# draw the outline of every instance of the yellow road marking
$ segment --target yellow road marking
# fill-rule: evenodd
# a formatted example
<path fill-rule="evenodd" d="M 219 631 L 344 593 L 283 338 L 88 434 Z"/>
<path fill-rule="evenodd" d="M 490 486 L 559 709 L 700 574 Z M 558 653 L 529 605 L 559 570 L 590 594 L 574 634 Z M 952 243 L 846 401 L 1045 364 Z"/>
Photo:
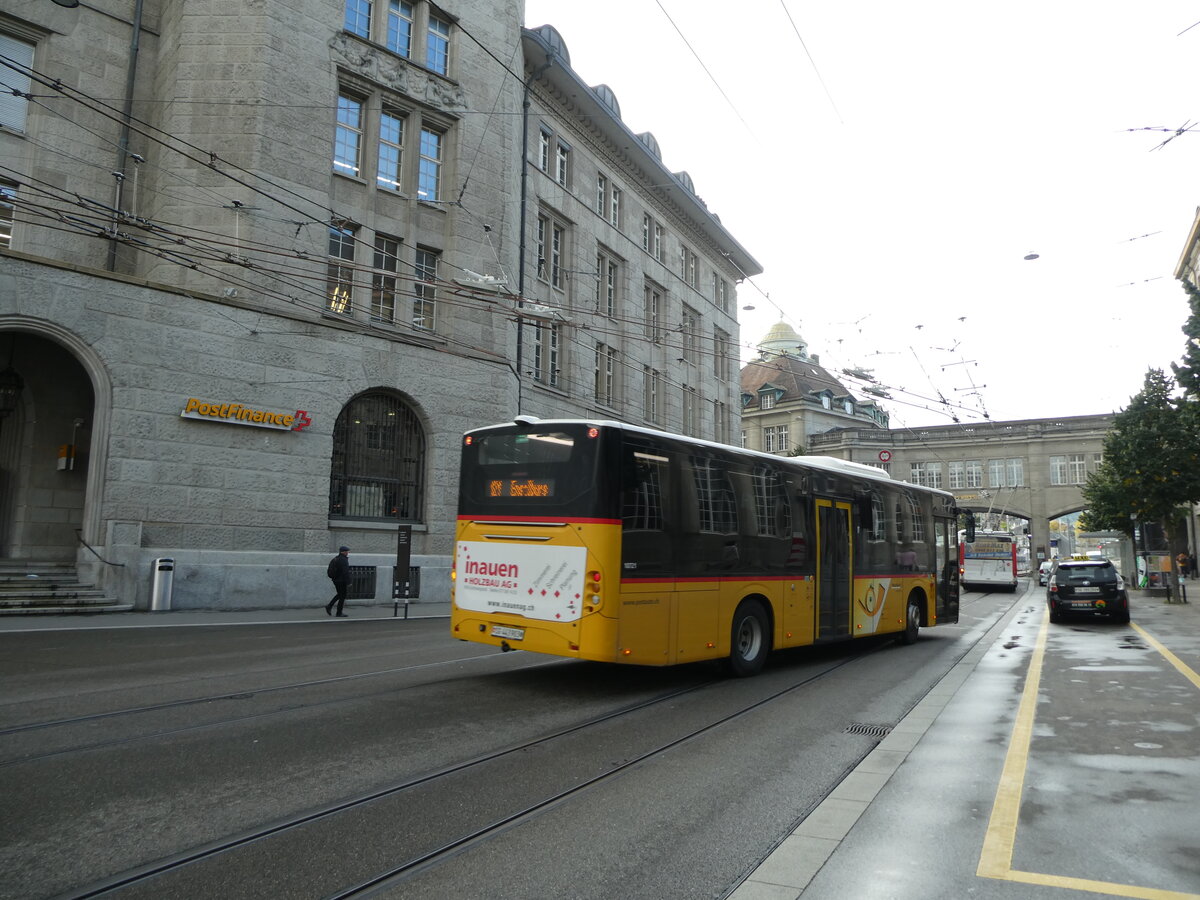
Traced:
<path fill-rule="evenodd" d="M 1049 624 L 1047 611 L 1044 615 L 1030 664 L 981 852 L 977 876 L 1019 883 L 1058 887 L 1141 900 L 1200 900 L 1200 895 L 1063 876 L 1013 870 L 1011 866 L 1025 773 L 1028 763 Z M 1134 624 L 1135 629 L 1151 643 L 1155 649 L 1200 689 L 1200 677 L 1143 629 Z"/>
<path fill-rule="evenodd" d="M 1024 777 L 1027 766 L 1048 629 L 1048 615 L 1043 613 L 1043 619 L 1030 663 L 1009 746 L 993 806 L 977 872 L 978 877 L 1005 878 L 1010 871 Z"/>
<path fill-rule="evenodd" d="M 1155 649 L 1196 687 L 1200 689 L 1200 676 L 1166 648 L 1163 644 L 1135 623 L 1131 623 L 1132 627 L 1146 639 Z"/>

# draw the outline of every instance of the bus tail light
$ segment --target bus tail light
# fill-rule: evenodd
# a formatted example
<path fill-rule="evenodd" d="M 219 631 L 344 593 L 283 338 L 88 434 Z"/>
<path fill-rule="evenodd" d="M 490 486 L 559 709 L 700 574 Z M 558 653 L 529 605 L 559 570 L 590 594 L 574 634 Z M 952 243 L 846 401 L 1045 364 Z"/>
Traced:
<path fill-rule="evenodd" d="M 598 608 L 601 604 L 602 599 L 601 594 L 601 584 L 602 578 L 601 573 L 597 570 L 592 570 L 587 573 L 585 586 L 586 602 L 592 609 Z"/>

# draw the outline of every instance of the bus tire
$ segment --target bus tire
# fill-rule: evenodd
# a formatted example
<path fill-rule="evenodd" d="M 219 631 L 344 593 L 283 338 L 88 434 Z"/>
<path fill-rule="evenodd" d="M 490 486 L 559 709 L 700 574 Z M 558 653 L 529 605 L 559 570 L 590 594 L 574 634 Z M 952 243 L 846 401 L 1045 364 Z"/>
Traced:
<path fill-rule="evenodd" d="M 761 672 L 770 648 L 770 638 L 767 616 L 760 602 L 756 600 L 745 600 L 739 606 L 734 615 L 731 628 L 731 650 L 729 658 L 729 666 L 733 674 L 739 677 L 751 676 Z"/>
<path fill-rule="evenodd" d="M 906 607 L 905 627 L 900 636 L 901 643 L 907 645 L 915 643 L 918 637 L 920 624 L 920 607 L 916 598 L 910 598 Z"/>

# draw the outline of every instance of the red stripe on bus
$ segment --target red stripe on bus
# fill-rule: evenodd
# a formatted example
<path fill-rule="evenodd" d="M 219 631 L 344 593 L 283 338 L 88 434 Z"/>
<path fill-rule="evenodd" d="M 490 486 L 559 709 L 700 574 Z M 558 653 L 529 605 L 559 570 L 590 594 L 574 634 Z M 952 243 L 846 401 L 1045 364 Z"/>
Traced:
<path fill-rule="evenodd" d="M 622 523 L 620 519 L 598 518 L 569 518 L 534 516 L 484 516 L 460 515 L 456 518 L 461 522 L 504 523 L 510 522 L 547 524 L 597 524 L 614 525 Z"/>
<path fill-rule="evenodd" d="M 620 581 L 629 583 L 646 584 L 664 583 L 663 584 L 716 582 L 721 583 L 771 581 L 791 581 L 807 579 L 817 580 L 814 574 L 795 574 L 793 575 L 759 575 L 703 577 L 649 577 L 645 578 L 622 576 Z M 855 575 L 853 581 L 875 581 L 883 579 L 901 580 L 906 579 L 926 579 L 934 577 L 933 573 L 907 572 L 898 574 L 887 574 Z"/>

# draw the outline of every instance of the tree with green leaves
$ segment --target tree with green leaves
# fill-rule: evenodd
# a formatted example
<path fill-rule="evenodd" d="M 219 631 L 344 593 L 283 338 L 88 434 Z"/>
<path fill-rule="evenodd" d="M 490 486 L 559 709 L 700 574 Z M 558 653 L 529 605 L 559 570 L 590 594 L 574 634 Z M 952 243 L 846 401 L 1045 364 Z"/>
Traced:
<path fill-rule="evenodd" d="M 1138 523 L 1159 523 L 1178 541 L 1178 510 L 1181 505 L 1200 501 L 1200 402 L 1172 396 L 1176 384 L 1160 369 L 1148 370 L 1142 390 L 1131 399 L 1130 405 L 1115 416 L 1113 425 L 1104 441 L 1104 461 L 1089 477 L 1081 492 L 1089 507 L 1080 521 L 1086 530 L 1118 530 L 1132 535 L 1134 517 Z"/>
<path fill-rule="evenodd" d="M 1173 363 L 1172 368 L 1176 381 L 1183 390 L 1186 398 L 1200 403 L 1200 289 L 1190 282 L 1184 280 L 1183 285 L 1189 297 L 1190 314 L 1182 328 L 1187 338 L 1182 363 Z"/>

